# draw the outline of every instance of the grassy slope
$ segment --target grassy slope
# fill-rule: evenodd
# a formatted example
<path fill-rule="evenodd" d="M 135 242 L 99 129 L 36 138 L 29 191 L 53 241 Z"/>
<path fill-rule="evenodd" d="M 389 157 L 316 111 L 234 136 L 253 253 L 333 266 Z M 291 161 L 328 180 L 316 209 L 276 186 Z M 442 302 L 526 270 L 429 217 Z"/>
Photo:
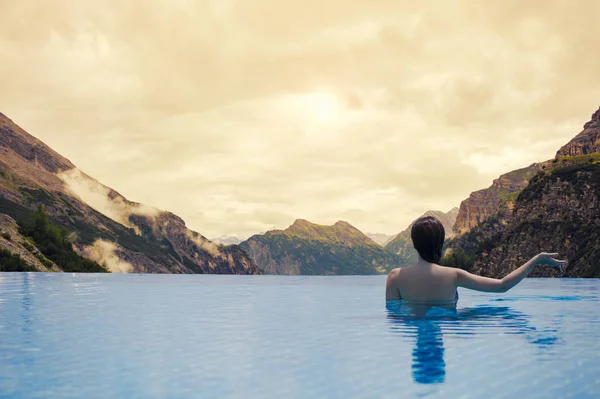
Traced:
<path fill-rule="evenodd" d="M 400 258 L 383 250 L 380 246 L 357 229 L 345 222 L 339 222 L 331 226 L 318 225 L 304 221 L 297 221 L 288 229 L 268 232 L 264 235 L 253 236 L 249 239 L 268 249 L 270 258 L 277 264 L 282 264 L 291 259 L 300 264 L 300 275 L 351 275 L 384 273 L 394 267 L 399 267 L 402 263 Z M 247 249 L 250 245 L 246 242 L 241 244 L 242 248 Z"/>

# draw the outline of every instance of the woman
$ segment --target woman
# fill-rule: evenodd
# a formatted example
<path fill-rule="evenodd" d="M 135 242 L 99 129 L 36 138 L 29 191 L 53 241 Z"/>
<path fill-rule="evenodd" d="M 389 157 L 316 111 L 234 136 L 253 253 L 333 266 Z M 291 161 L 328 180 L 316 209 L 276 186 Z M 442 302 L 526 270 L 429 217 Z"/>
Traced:
<path fill-rule="evenodd" d="M 536 265 L 547 265 L 559 267 L 563 272 L 567 262 L 555 259 L 556 253 L 540 253 L 518 268 L 501 279 L 488 278 L 475 275 L 461 269 L 439 266 L 445 235 L 444 227 L 439 220 L 430 216 L 417 219 L 411 228 L 411 236 L 413 244 L 419 255 L 419 260 L 415 266 L 396 268 L 389 273 L 386 284 L 386 300 L 404 300 L 411 302 L 433 304 L 455 304 L 458 299 L 457 286 L 485 292 L 506 292 L 517 284 L 529 274 Z"/>

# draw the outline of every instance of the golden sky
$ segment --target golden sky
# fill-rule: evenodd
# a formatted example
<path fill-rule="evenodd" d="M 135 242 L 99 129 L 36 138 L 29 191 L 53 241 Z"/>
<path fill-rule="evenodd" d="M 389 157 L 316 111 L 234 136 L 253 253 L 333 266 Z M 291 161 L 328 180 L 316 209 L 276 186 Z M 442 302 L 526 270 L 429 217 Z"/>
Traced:
<path fill-rule="evenodd" d="M 397 233 L 427 209 L 448 211 L 475 190 L 488 186 L 499 174 L 553 157 L 557 149 L 577 133 L 600 104 L 599 1 L 522 1 L 278 0 L 174 0 L 166 1 L 0 0 L 0 111 L 71 160 L 84 171 L 132 200 L 174 212 L 184 218 L 190 227 L 209 237 L 230 234 L 244 236 L 274 228 L 284 228 L 300 217 L 323 225 L 344 219 L 365 232 Z"/>

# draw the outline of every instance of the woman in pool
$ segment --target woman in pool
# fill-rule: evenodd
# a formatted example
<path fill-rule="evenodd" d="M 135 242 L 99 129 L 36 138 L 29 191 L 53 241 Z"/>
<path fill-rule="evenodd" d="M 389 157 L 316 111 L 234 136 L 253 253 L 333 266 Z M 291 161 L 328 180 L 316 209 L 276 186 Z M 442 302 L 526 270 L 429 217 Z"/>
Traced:
<path fill-rule="evenodd" d="M 413 244 L 419 255 L 419 260 L 416 265 L 412 266 L 393 269 L 389 274 L 386 283 L 386 300 L 404 300 L 415 303 L 438 304 L 455 304 L 458 299 L 457 286 L 485 292 L 505 292 L 515 286 L 531 272 L 536 265 L 547 265 L 558 267 L 563 271 L 567 261 L 554 259 L 557 253 L 541 253 L 535 256 L 527 262 L 501 279 L 489 278 L 475 275 L 461 269 L 439 266 L 445 235 L 444 227 L 439 220 L 434 217 L 428 216 L 417 219 L 411 228 L 411 236 Z"/>

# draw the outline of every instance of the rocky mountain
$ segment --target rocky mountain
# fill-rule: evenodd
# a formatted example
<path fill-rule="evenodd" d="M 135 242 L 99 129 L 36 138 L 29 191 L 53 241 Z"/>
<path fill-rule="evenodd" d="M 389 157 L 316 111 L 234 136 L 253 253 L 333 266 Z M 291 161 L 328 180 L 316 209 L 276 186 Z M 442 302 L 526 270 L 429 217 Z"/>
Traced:
<path fill-rule="evenodd" d="M 111 271 L 124 272 L 169 273 L 231 273 L 248 274 L 261 273 L 258 268 L 242 249 L 237 246 L 224 246 L 213 243 L 198 233 L 188 229 L 182 219 L 173 214 L 130 201 L 120 194 L 77 169 L 71 162 L 19 127 L 4 115 L 0 113 L 0 209 L 5 225 L 14 227 L 14 223 L 31 221 L 35 209 L 41 204 L 49 215 L 51 222 L 68 230 L 73 247 L 79 254 L 100 263 L 107 265 Z M 20 249 L 13 248 L 14 253 L 20 253 L 27 257 Z M 37 270 L 44 270 L 37 265 Z"/>
<path fill-rule="evenodd" d="M 529 181 L 542 167 L 542 163 L 535 163 L 527 167 L 523 168 L 501 175 L 498 179 L 494 180 L 491 186 L 487 188 L 473 192 L 470 196 L 461 203 L 455 223 L 451 230 L 456 234 L 465 233 L 489 217 L 496 213 L 500 206 L 506 203 L 511 203 L 517 197 L 519 192 L 527 185 Z"/>
<path fill-rule="evenodd" d="M 384 251 L 380 246 L 357 229 L 346 222 L 340 221 L 331 226 L 318 225 L 298 218 L 288 229 L 270 231 L 263 235 L 254 235 L 240 245 L 265 273 L 272 274 L 299 275 L 355 275 L 384 273 L 390 269 L 401 265 L 401 259 L 397 256 Z"/>
<path fill-rule="evenodd" d="M 384 248 L 386 251 L 400 256 L 405 264 L 415 264 L 418 260 L 418 255 L 412 244 L 411 231 L 414 221 L 412 221 L 407 228 L 400 233 L 387 243 Z M 419 217 L 430 216 L 435 217 L 441 221 L 446 233 L 446 239 L 447 239 L 453 236 L 452 226 L 453 228 L 459 211 L 456 207 L 445 213 L 440 211 L 428 211 Z"/>
<path fill-rule="evenodd" d="M 584 130 L 581 132 L 565 145 L 559 149 L 556 155 L 556 159 L 565 156 L 576 156 L 596 153 L 600 152 L 600 108 L 592 116 L 590 121 L 584 124 Z"/>
<path fill-rule="evenodd" d="M 600 150 L 597 139 L 600 129 L 600 109 L 584 126 L 584 130 L 558 151 L 554 159 L 541 164 L 541 168 L 529 181 L 526 187 L 521 190 L 511 205 L 503 204 L 489 217 L 466 233 L 456 237 L 449 242 L 443 262 L 448 265 L 466 268 L 479 274 L 496 277 L 503 276 L 541 251 L 559 252 L 559 257 L 569 260 L 565 277 L 600 277 Z M 555 268 L 536 268 L 531 276 L 558 276 Z"/>
<path fill-rule="evenodd" d="M 390 235 L 379 233 L 365 233 L 365 235 L 381 246 L 385 246 L 388 243 L 395 237 L 394 235 Z"/>

